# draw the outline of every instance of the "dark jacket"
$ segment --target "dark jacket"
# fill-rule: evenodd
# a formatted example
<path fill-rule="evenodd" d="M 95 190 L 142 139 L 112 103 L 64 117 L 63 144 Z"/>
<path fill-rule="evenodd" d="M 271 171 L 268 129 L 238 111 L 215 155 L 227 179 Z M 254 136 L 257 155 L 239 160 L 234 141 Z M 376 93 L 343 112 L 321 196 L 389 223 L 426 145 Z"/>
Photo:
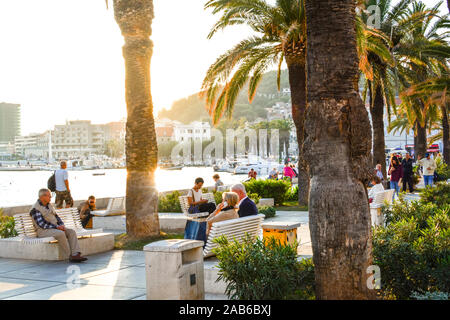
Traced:
<path fill-rule="evenodd" d="M 413 174 L 413 160 L 411 157 L 409 160 L 403 159 L 402 163 L 403 171 L 403 176 L 412 176 Z"/>
<path fill-rule="evenodd" d="M 250 199 L 249 198 L 245 198 L 241 203 L 239 207 L 238 213 L 239 217 L 244 217 L 258 214 L 258 210 L 255 203 Z"/>

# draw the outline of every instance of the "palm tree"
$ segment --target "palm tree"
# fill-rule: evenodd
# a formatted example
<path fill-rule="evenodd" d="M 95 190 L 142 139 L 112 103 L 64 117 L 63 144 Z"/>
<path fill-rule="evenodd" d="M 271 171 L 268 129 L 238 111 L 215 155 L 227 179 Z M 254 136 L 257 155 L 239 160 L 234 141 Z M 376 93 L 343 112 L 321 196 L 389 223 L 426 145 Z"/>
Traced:
<path fill-rule="evenodd" d="M 258 86 L 265 71 L 272 66 L 278 66 L 278 89 L 280 89 L 280 77 L 282 64 L 285 60 L 288 67 L 293 119 L 297 130 L 297 139 L 300 151 L 303 141 L 303 130 L 306 105 L 306 78 L 305 61 L 306 49 L 304 0 L 277 0 L 275 5 L 268 4 L 265 0 L 210 0 L 206 3 L 205 8 L 212 8 L 214 14 L 223 13 L 208 35 L 210 39 L 217 31 L 232 25 L 247 25 L 257 34 L 243 40 L 233 48 L 218 58 L 214 64 L 210 67 L 204 79 L 202 87 L 202 96 L 206 98 L 207 106 L 215 124 L 224 115 L 231 117 L 238 93 L 248 81 L 248 96 L 250 103 L 253 99 Z M 309 178 L 306 165 L 299 151 L 299 204 L 307 204 L 309 189 Z"/>
<path fill-rule="evenodd" d="M 371 224 L 367 194 L 364 183 L 371 172 L 367 169 L 371 166 L 371 135 L 366 134 L 370 124 L 367 112 L 358 91 L 358 58 L 356 44 L 355 9 L 355 0 L 307 0 L 305 4 L 307 21 L 307 91 L 308 107 L 305 124 L 304 154 L 309 164 L 311 184 L 309 207 L 309 220 L 315 269 L 316 297 L 320 299 L 369 299 L 373 297 L 367 286 L 367 269 L 372 263 Z"/>
<path fill-rule="evenodd" d="M 442 132 L 431 140 L 437 140 L 441 138 L 443 142 L 443 156 L 445 163 L 450 164 L 450 144 L 449 111 L 449 105 L 448 100 L 450 97 L 449 86 L 450 88 L 450 81 L 448 68 L 442 66 L 439 77 L 429 79 L 421 83 L 414 85 L 403 93 L 405 96 L 414 97 L 420 97 L 426 101 L 427 108 L 430 105 L 435 106 L 439 106 L 439 116 L 441 123 L 438 129 Z M 429 127 L 431 128 L 437 124 L 432 122 Z M 430 115 L 428 118 L 435 121 Z"/>
<path fill-rule="evenodd" d="M 380 27 L 378 30 L 373 27 L 367 26 L 370 16 L 363 10 L 361 14 L 361 18 L 364 22 L 369 30 L 378 32 L 375 37 L 371 34 L 368 35 L 368 44 L 367 48 L 371 50 L 366 54 L 360 56 L 367 57 L 367 59 L 360 59 L 360 64 L 367 64 L 369 67 L 360 67 L 365 77 L 365 89 L 363 93 L 363 97 L 365 101 L 368 92 L 373 134 L 373 155 L 374 165 L 381 164 L 383 173 L 386 179 L 385 145 L 384 122 L 384 110 L 386 109 L 390 119 L 391 113 L 396 104 L 395 100 L 396 92 L 395 62 L 391 54 L 397 44 L 403 36 L 403 29 L 409 22 L 408 20 L 400 23 L 400 19 L 405 13 L 408 6 L 412 0 L 403 0 L 392 7 L 392 0 L 370 0 L 364 3 L 364 10 L 372 6 L 377 6 L 380 10 Z"/>
<path fill-rule="evenodd" d="M 155 235 L 159 235 L 159 222 L 157 210 L 158 202 L 158 192 L 155 186 L 154 172 L 157 166 L 157 146 L 153 115 L 153 107 L 150 88 L 150 63 L 153 45 L 149 37 L 151 33 L 151 25 L 154 14 L 152 0 L 113 0 L 115 19 L 119 26 L 125 41 L 123 48 L 123 54 L 125 62 L 126 79 L 125 80 L 127 109 L 126 136 L 126 152 L 127 174 L 126 199 L 126 233 L 132 237 L 139 238 Z"/>
<path fill-rule="evenodd" d="M 416 20 L 407 31 L 395 50 L 399 63 L 397 67 L 402 90 L 405 91 L 416 84 L 424 82 L 431 77 L 435 77 L 440 66 L 445 66 L 445 59 L 448 59 L 450 50 L 446 40 L 448 36 L 448 23 L 447 14 L 439 18 L 439 8 L 442 3 L 442 1 L 433 7 L 428 9 L 422 1 L 412 3 L 412 7 L 408 8 L 406 19 Z M 410 122 L 414 121 L 415 139 L 415 154 L 423 156 L 426 151 L 427 145 L 427 125 L 428 120 L 427 113 L 431 104 L 427 103 L 427 99 L 422 96 L 414 96 L 402 95 L 402 103 L 408 111 L 406 113 L 409 118 Z"/>

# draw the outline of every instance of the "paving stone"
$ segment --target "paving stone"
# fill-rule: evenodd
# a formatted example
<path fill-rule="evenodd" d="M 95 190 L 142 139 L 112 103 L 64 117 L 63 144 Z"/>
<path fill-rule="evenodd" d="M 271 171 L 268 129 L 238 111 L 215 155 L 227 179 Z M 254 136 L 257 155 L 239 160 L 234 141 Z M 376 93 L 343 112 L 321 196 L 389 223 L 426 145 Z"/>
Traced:
<path fill-rule="evenodd" d="M 76 271 L 79 267 L 80 278 L 84 278 L 102 274 L 124 268 L 128 267 L 120 264 L 120 261 L 113 259 L 110 263 L 98 264 L 73 263 L 63 262 L 59 262 L 51 264 L 45 264 L 24 269 L 2 273 L 0 277 L 11 278 L 46 281 L 61 282 L 65 283 Z"/>
<path fill-rule="evenodd" d="M 88 260 L 83 263 L 92 264 L 92 263 L 99 264 L 111 263 L 113 259 L 115 262 L 125 266 L 132 266 L 140 264 L 145 264 L 145 257 L 143 251 L 127 250 L 115 250 L 107 252 L 90 256 L 88 256 Z"/>
<path fill-rule="evenodd" d="M 41 281 L 37 281 L 21 279 L 17 279 L 3 278 L 0 277 L 0 299 L 4 299 L 10 297 L 12 297 L 30 292 L 40 290 L 54 286 L 57 286 L 61 284 L 55 282 Z"/>
<path fill-rule="evenodd" d="M 53 262 L 49 262 L 32 260 L 12 259 L 10 259 L 0 258 L 0 274 L 7 273 L 5 272 L 15 271 L 42 265 L 53 264 Z"/>
<path fill-rule="evenodd" d="M 8 298 L 5 300 L 126 300 L 141 296 L 145 294 L 145 289 L 141 289 L 121 287 L 86 285 L 79 285 L 75 287 L 68 286 L 65 284 L 60 285 Z"/>
<path fill-rule="evenodd" d="M 93 285 L 118 286 L 123 287 L 138 288 L 145 289 L 146 287 L 145 267 L 130 267 L 125 269 L 122 269 L 104 274 L 82 279 L 76 282 L 79 283 Z"/>

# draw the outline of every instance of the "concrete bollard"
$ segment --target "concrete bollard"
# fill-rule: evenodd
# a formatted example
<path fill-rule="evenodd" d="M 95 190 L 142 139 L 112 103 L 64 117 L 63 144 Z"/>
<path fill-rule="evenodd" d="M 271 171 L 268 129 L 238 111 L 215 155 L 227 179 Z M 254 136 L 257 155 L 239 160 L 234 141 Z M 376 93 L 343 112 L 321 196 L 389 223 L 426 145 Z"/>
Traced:
<path fill-rule="evenodd" d="M 144 247 L 146 266 L 146 278 L 147 300 L 204 300 L 205 295 L 204 288 L 203 241 L 180 239 L 171 239 L 150 243 Z"/>
<path fill-rule="evenodd" d="M 268 206 L 273 207 L 274 205 L 274 199 L 272 198 L 261 198 L 259 201 L 258 206 Z"/>

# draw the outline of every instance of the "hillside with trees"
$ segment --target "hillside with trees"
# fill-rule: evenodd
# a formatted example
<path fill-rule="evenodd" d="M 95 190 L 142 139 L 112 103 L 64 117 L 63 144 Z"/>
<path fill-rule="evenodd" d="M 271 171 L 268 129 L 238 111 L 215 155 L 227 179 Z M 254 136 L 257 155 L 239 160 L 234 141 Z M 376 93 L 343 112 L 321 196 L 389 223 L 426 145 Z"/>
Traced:
<path fill-rule="evenodd" d="M 233 119 L 237 120 L 243 118 L 251 121 L 259 117 L 266 118 L 267 114 L 266 108 L 272 107 L 277 102 L 290 102 L 290 94 L 281 92 L 283 88 L 289 88 L 288 74 L 286 69 L 281 72 L 281 79 L 280 83 L 281 91 L 279 92 L 277 88 L 277 72 L 273 71 L 267 72 L 264 76 L 258 88 L 252 104 L 249 103 L 247 94 L 248 90 L 247 85 L 239 94 L 233 113 Z M 175 101 L 169 110 L 163 109 L 158 114 L 158 119 L 166 118 L 179 121 L 183 123 L 189 123 L 196 120 L 204 120 L 209 121 L 210 118 L 206 110 L 206 106 L 205 101 L 200 98 L 197 93 L 190 96 L 176 101 Z"/>

